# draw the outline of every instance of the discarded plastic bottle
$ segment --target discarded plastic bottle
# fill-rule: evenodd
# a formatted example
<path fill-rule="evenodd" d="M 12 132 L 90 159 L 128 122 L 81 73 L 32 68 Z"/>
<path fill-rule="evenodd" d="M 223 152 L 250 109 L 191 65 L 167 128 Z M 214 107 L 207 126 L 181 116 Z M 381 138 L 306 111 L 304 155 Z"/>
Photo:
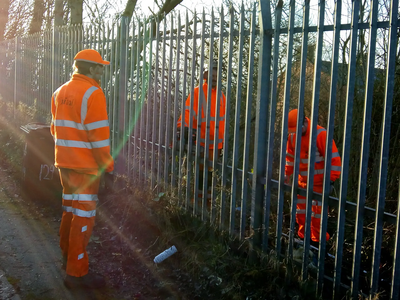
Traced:
<path fill-rule="evenodd" d="M 163 261 L 167 258 L 171 256 L 172 255 L 177 252 L 177 248 L 174 246 L 172 246 L 155 257 L 154 260 L 155 263 L 159 263 Z"/>

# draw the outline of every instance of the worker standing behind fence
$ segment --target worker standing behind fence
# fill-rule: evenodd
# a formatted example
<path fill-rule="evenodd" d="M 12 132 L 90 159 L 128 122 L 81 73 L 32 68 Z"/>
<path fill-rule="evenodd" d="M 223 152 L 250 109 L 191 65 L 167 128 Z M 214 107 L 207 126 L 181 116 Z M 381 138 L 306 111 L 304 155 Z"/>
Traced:
<path fill-rule="evenodd" d="M 318 125 L 317 126 L 316 155 L 314 169 L 314 181 L 313 192 L 322 193 L 326 143 L 326 129 Z M 310 130 L 310 118 L 304 117 L 301 129 L 302 135 L 301 139 L 299 173 L 298 184 L 300 188 L 306 188 L 307 186 L 309 152 Z M 289 112 L 288 121 L 288 135 L 286 155 L 285 178 L 285 183 L 290 184 L 290 177 L 293 173 L 297 122 L 298 110 L 294 109 Z M 311 240 L 319 243 L 322 202 L 314 200 L 312 202 L 311 231 Z M 296 215 L 296 221 L 299 226 L 298 235 L 301 239 L 304 239 L 306 204 L 306 197 L 298 195 Z M 339 178 L 341 170 L 341 160 L 338 150 L 334 141 L 332 141 L 332 154 L 330 179 L 332 187 L 334 181 Z M 329 233 L 326 233 L 326 240 L 329 240 L 330 236 Z"/>
<path fill-rule="evenodd" d="M 109 127 L 105 96 L 100 86 L 100 79 L 103 74 L 105 65 L 109 65 L 109 61 L 104 61 L 98 51 L 87 49 L 77 53 L 74 59 L 74 72 L 71 79 L 55 91 L 52 98 L 51 107 L 52 117 L 51 132 L 55 141 L 55 166 L 59 168 L 63 192 L 62 200 L 63 212 L 60 228 L 60 243 L 66 275 L 63 283 L 69 288 L 100 288 L 106 283 L 102 277 L 89 271 L 88 255 L 86 249 L 94 225 L 100 178 L 102 172 L 112 172 L 114 163 L 110 154 Z"/>
<path fill-rule="evenodd" d="M 213 159 L 213 150 L 215 146 L 218 147 L 218 156 L 220 153 L 223 145 L 225 122 L 226 98 L 222 91 L 219 101 L 217 101 L 217 92 L 216 88 L 217 84 L 217 65 L 216 61 L 213 65 L 212 74 L 211 104 L 210 113 L 210 124 L 208 137 L 206 137 L 206 124 L 208 92 L 208 84 L 207 82 L 209 74 L 207 69 L 203 74 L 204 82 L 202 88 L 203 92 L 200 96 L 200 87 L 198 86 L 194 88 L 193 101 L 193 109 L 192 113 L 193 123 L 193 133 L 190 134 L 190 138 L 195 140 L 196 130 L 199 121 L 201 125 L 200 134 L 200 142 L 201 150 L 204 151 L 206 140 L 208 138 L 209 145 L 208 150 L 208 158 L 211 162 Z M 178 131 L 178 139 L 183 138 L 185 139 L 185 144 L 188 140 L 189 136 L 188 130 L 190 118 L 190 111 L 191 107 L 190 100 L 191 96 L 189 95 L 186 101 L 185 106 L 184 119 L 180 116 L 177 123 Z M 200 172 L 199 185 L 199 189 L 197 192 L 199 198 L 202 197 L 203 181 L 203 173 L 204 165 L 202 160 L 199 166 Z M 211 202 L 211 185 L 212 175 L 210 171 L 208 175 L 207 196 L 208 206 Z M 217 145 L 214 145 L 214 138 L 216 130 L 216 122 L 219 122 Z M 218 103 L 220 105 L 219 110 L 219 116 L 216 118 L 216 112 Z M 198 106 L 199 100 L 201 105 L 201 114 L 198 113 Z"/>

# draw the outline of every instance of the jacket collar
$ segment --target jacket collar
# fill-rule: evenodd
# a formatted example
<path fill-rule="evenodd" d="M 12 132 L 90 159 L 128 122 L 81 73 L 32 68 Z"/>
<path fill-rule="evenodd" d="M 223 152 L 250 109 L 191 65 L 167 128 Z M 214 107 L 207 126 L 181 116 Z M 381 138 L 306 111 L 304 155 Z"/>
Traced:
<path fill-rule="evenodd" d="M 72 79 L 71 80 L 85 81 L 96 87 L 100 88 L 100 86 L 97 81 L 85 75 L 75 73 L 75 74 L 72 75 Z"/>

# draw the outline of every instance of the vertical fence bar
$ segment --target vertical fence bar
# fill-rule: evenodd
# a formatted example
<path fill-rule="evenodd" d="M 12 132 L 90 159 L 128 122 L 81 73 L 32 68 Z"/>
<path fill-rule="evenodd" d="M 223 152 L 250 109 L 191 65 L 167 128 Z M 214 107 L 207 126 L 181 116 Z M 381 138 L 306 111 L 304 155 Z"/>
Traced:
<path fill-rule="evenodd" d="M 223 101 L 221 84 L 222 70 L 223 49 L 224 15 L 223 6 L 221 6 L 220 17 L 219 39 L 218 56 L 218 62 L 217 69 L 218 67 L 217 80 L 216 94 L 215 113 L 215 119 L 214 142 L 212 168 L 211 191 L 211 223 L 215 222 L 217 214 L 216 207 L 216 187 L 219 180 L 217 174 L 219 145 L 220 139 L 219 135 L 220 121 L 220 113 L 221 101 Z M 225 119 L 225 113 L 223 117 Z"/>
<path fill-rule="evenodd" d="M 398 0 L 392 0 L 391 3 L 388 53 L 388 64 L 386 72 L 386 84 L 384 108 L 381 145 L 378 196 L 376 211 L 373 260 L 372 265 L 371 290 L 371 297 L 375 297 L 378 290 L 380 265 L 380 261 L 382 242 L 383 218 L 385 202 L 386 188 L 388 168 L 390 141 L 390 135 L 393 99 L 394 93 L 394 83 L 396 63 L 397 33 L 397 27 L 395 23 L 398 19 Z"/>
<path fill-rule="evenodd" d="M 54 27 L 52 31 L 52 53 L 51 58 L 52 56 L 51 62 L 52 60 L 51 69 L 51 81 L 52 79 L 51 86 L 51 90 L 52 92 L 56 90 L 59 86 L 58 81 L 60 76 L 58 75 L 62 74 L 60 67 L 61 60 L 60 53 L 60 39 L 61 41 L 59 29 L 58 27 Z"/>
<path fill-rule="evenodd" d="M 170 38 L 169 53 L 168 76 L 167 91 L 168 89 L 167 98 L 166 116 L 165 125 L 165 151 L 164 158 L 165 156 L 164 165 L 164 183 L 167 185 L 165 189 L 168 189 L 171 182 L 169 178 L 170 174 L 170 164 L 169 164 L 171 152 L 169 147 L 171 139 L 171 94 L 170 90 L 172 86 L 172 76 L 173 54 L 173 36 L 174 28 L 173 17 L 171 14 L 170 19 Z"/>
<path fill-rule="evenodd" d="M 187 169 L 186 192 L 186 208 L 189 208 L 189 204 L 191 200 L 191 196 L 193 192 L 193 187 L 191 183 L 193 159 L 192 154 L 192 147 L 193 149 L 191 134 L 193 127 L 193 118 L 194 96 L 195 75 L 197 52 L 196 46 L 197 22 L 197 15 L 195 10 L 193 18 L 194 22 L 193 26 L 192 47 L 192 63 L 191 68 L 190 97 L 189 124 L 188 131 L 189 135 L 188 139 L 187 162 Z M 197 200 L 196 196 L 197 192 L 195 189 L 194 193 L 195 197 L 194 205 L 192 213 L 196 213 Z M 202 68 L 201 64 L 200 66 L 201 70 Z"/>
<path fill-rule="evenodd" d="M 236 99 L 235 114 L 234 137 L 233 147 L 232 168 L 231 191 L 230 221 L 229 232 L 232 236 L 234 234 L 235 224 L 236 200 L 237 183 L 237 179 L 238 175 L 237 172 L 239 161 L 239 152 L 240 130 L 240 116 L 241 108 L 242 86 L 241 86 L 243 66 L 242 63 L 243 48 L 244 42 L 244 22 L 245 18 L 244 11 L 244 7 L 243 2 L 241 6 L 240 21 L 239 38 L 238 55 L 237 74 Z"/>
<path fill-rule="evenodd" d="M 162 149 L 163 145 L 163 137 L 165 137 L 164 124 L 165 108 L 164 110 L 165 88 L 165 60 L 166 54 L 165 56 L 166 48 L 166 20 L 164 16 L 163 25 L 163 33 L 162 40 L 163 38 L 162 53 L 162 62 L 161 83 L 161 87 L 160 108 L 159 112 L 160 114 L 159 133 L 159 137 L 158 160 L 158 168 L 157 177 L 158 187 L 157 191 L 160 192 L 161 173 L 164 169 L 162 164 L 163 158 L 162 158 L 165 151 Z"/>
<path fill-rule="evenodd" d="M 311 235 L 311 228 L 312 206 L 314 182 L 316 154 L 317 126 L 321 79 L 322 57 L 324 28 L 325 5 L 325 0 L 321 0 L 319 3 L 319 10 L 317 34 L 317 49 L 315 59 L 314 74 L 313 83 L 314 81 L 313 91 L 313 95 L 311 113 L 311 124 L 307 124 L 310 126 L 309 156 L 307 185 L 306 208 L 305 228 L 303 261 L 302 272 L 302 277 L 303 281 L 307 279 L 308 275 L 308 266 L 309 250 Z"/>
<path fill-rule="evenodd" d="M 208 79 L 207 80 L 207 97 L 206 112 L 204 112 L 206 119 L 206 124 L 204 148 L 204 155 L 203 176 L 202 199 L 202 220 L 205 221 L 207 214 L 208 190 L 209 151 L 210 144 L 210 126 L 212 99 L 212 76 L 213 72 L 214 38 L 214 30 L 215 22 L 214 11 L 212 8 L 211 17 L 210 33 L 209 50 Z M 200 103 L 202 98 L 200 96 L 198 102 L 199 106 L 198 113 L 198 119 L 202 118 L 201 113 Z M 198 123 L 198 132 L 200 132 L 201 125 L 202 121 Z M 205 23 L 202 25 L 205 26 Z"/>
<path fill-rule="evenodd" d="M 272 78 L 270 90 L 267 94 L 263 89 L 266 89 L 266 85 L 262 82 L 269 82 L 262 78 L 267 75 L 259 74 L 258 93 L 260 109 L 256 111 L 260 111 L 262 103 L 268 101 L 262 98 L 270 94 L 270 103 L 264 109 L 266 114 L 259 112 L 256 117 L 260 119 L 257 123 L 262 121 L 263 116 L 267 116 L 266 131 L 267 146 L 264 151 L 266 159 L 265 164 L 266 184 L 264 189 L 263 200 L 264 204 L 263 223 L 262 250 L 267 251 L 268 246 L 270 213 L 271 193 L 271 183 L 273 167 L 273 155 L 277 101 L 278 95 L 277 96 L 278 74 L 279 67 L 278 63 L 279 55 L 280 31 L 283 1 L 281 0 L 277 3 L 275 10 L 275 21 L 273 53 L 272 72 Z M 264 45 L 266 37 L 262 31 L 261 35 L 262 39 L 261 43 L 262 47 L 262 52 L 260 48 L 260 52 L 264 56 L 264 52 L 272 51 L 272 44 L 271 40 L 267 45 Z M 265 4 L 267 8 L 261 6 L 263 18 L 268 18 L 271 14 L 269 4 Z M 269 72 L 267 66 L 263 67 L 270 59 L 262 57 L 263 60 L 260 64 L 264 70 L 263 72 Z M 262 30 L 266 30 L 266 23 L 271 21 L 262 20 Z M 257 202 L 257 191 L 252 193 Z M 253 218 L 255 223 L 256 223 L 257 214 L 255 213 Z M 256 132 L 257 132 L 260 125 L 256 126 Z M 255 174 L 260 172 L 255 168 Z M 256 162 L 254 167 L 257 168 Z M 267 26 L 272 26 L 271 23 Z M 261 145 L 256 147 L 256 149 L 261 146 Z"/>
<path fill-rule="evenodd" d="M 179 166 L 178 177 L 178 198 L 180 202 L 182 199 L 182 187 L 184 183 L 188 186 L 188 182 L 184 180 L 184 166 L 187 162 L 184 158 L 185 147 L 182 129 L 186 127 L 185 120 L 186 99 L 187 77 L 188 46 L 189 30 L 189 25 L 188 12 L 186 11 L 185 31 L 184 44 L 185 44 L 184 48 L 183 71 L 182 93 L 181 106 L 181 121 L 182 119 L 179 147 L 179 163 L 178 168 Z M 187 209 L 186 201 L 183 203 Z M 187 171 L 188 173 L 188 169 L 186 166 Z"/>
<path fill-rule="evenodd" d="M 357 42 L 359 7 L 359 0 L 354 0 L 352 6 L 352 18 L 351 22 L 352 26 L 351 34 L 349 60 L 349 66 L 347 78 L 347 91 L 346 100 L 345 119 L 343 145 L 342 156 L 342 168 L 339 197 L 338 220 L 337 230 L 334 277 L 333 288 L 333 299 L 340 300 L 341 273 L 342 275 L 343 248 L 345 228 L 345 221 L 347 192 L 348 186 L 350 153 L 352 126 L 353 106 L 355 92 L 356 76 L 356 62 Z"/>
<path fill-rule="evenodd" d="M 259 9 L 258 13 L 260 28 L 260 48 L 259 52 L 257 92 L 256 107 L 255 140 L 254 163 L 252 190 L 251 221 L 251 227 L 254 233 L 252 241 L 252 248 L 262 249 L 268 245 L 263 245 L 265 231 L 268 231 L 268 227 L 263 227 L 263 215 L 265 207 L 263 204 L 265 189 L 261 179 L 265 176 L 266 172 L 267 150 L 267 140 L 269 124 L 267 116 L 270 105 L 270 92 L 271 88 L 270 84 L 271 78 L 270 72 L 271 67 L 272 35 L 269 31 L 272 27 L 270 5 L 270 1 L 259 1 Z"/>
<path fill-rule="evenodd" d="M 333 155 L 332 153 L 335 113 L 335 109 L 337 93 L 337 86 L 339 69 L 338 66 L 340 31 L 342 5 L 341 1 L 335 1 L 334 22 L 333 50 L 332 59 L 329 107 L 328 120 L 326 131 L 327 140 L 326 142 L 324 170 L 323 193 L 321 215 L 320 234 L 319 241 L 318 264 L 317 287 L 316 295 L 317 297 L 322 294 L 322 290 L 324 279 L 324 275 L 325 262 L 324 264 L 326 249 L 326 237 L 328 217 L 328 205 L 330 190 L 330 177 L 332 168 L 331 163 Z"/>
<path fill-rule="evenodd" d="M 115 99 L 118 99 L 118 134 L 117 138 L 118 144 L 117 149 L 118 155 L 116 163 L 116 172 L 121 175 L 127 175 L 127 168 L 126 170 L 127 162 L 127 152 L 125 144 L 126 144 L 126 135 L 128 132 L 125 127 L 126 123 L 126 105 L 127 93 L 126 95 L 127 87 L 127 69 L 126 67 L 128 63 L 127 56 L 127 38 L 129 19 L 125 16 L 121 17 L 120 30 L 119 67 L 118 97 Z"/>
<path fill-rule="evenodd" d="M 157 178 L 156 173 L 155 159 L 156 157 L 156 145 L 158 134 L 157 120 L 159 115 L 158 95 L 159 95 L 158 83 L 159 65 L 159 49 L 160 35 L 159 20 L 158 18 L 152 21 L 156 28 L 156 41 L 155 66 L 153 100 L 153 109 L 154 113 L 153 120 L 152 145 L 151 169 L 151 185 L 152 191 L 156 186 L 155 179 Z"/>
<path fill-rule="evenodd" d="M 281 132 L 281 136 L 279 178 L 278 196 L 277 215 L 278 216 L 276 224 L 276 252 L 277 257 L 280 257 L 280 252 L 281 247 L 280 238 L 282 234 L 282 220 L 280 220 L 283 215 L 284 193 L 285 174 L 286 156 L 286 148 L 288 132 L 288 122 L 287 118 L 289 109 L 290 99 L 291 76 L 292 72 L 293 45 L 294 43 L 294 28 L 295 4 L 295 0 L 291 0 L 289 7 L 288 41 L 287 52 L 287 57 L 285 79 L 283 112 Z M 293 182 L 298 179 L 294 177 Z"/>
<path fill-rule="evenodd" d="M 247 218 L 247 202 L 248 180 L 247 181 L 248 174 L 249 164 L 251 125 L 251 116 L 253 97 L 253 87 L 254 65 L 255 36 L 256 26 L 256 4 L 254 4 L 252 13 L 251 18 L 250 37 L 249 56 L 248 68 L 247 89 L 246 101 L 245 130 L 244 141 L 243 164 L 242 183 L 241 206 L 240 233 L 240 239 L 244 240 L 245 234 L 245 230 Z"/>
<path fill-rule="evenodd" d="M 400 224 L 400 187 L 399 189 L 398 206 L 397 210 L 396 235 L 394 252 L 393 269 L 392 276 L 391 299 L 395 300 L 399 299 L 400 285 Z M 389 36 L 390 40 L 389 53 L 392 54 L 392 50 L 395 51 L 394 49 L 396 44 L 396 38 L 398 14 L 398 0 L 392 0 L 391 5 L 391 10 L 390 29 Z"/>
<path fill-rule="evenodd" d="M 227 167 L 228 163 L 229 137 L 230 139 L 229 131 L 230 125 L 231 103 L 231 96 L 232 74 L 233 47 L 234 33 L 234 23 L 235 19 L 233 6 L 231 6 L 229 10 L 230 19 L 229 20 L 229 31 L 228 54 L 227 76 L 226 91 L 226 104 L 225 115 L 224 138 L 223 142 L 224 144 L 222 151 L 222 159 L 221 182 L 221 195 L 220 226 L 220 230 L 225 229 L 226 216 L 225 212 L 226 208 L 227 189 L 228 189 L 227 183 L 228 175 L 228 169 Z"/>
<path fill-rule="evenodd" d="M 355 238 L 353 254 L 353 263 L 351 292 L 353 299 L 358 298 L 359 281 L 359 277 L 361 262 L 361 248 L 363 240 L 363 227 L 366 192 L 366 187 L 368 171 L 369 149 L 370 141 L 372 106 L 374 82 L 375 61 L 376 43 L 377 30 L 378 8 L 378 0 L 371 0 L 370 28 L 368 62 L 366 78 L 366 88 L 363 125 L 362 144 L 360 163 L 361 161 L 359 176 L 358 189 L 356 222 L 355 233 Z"/>
<path fill-rule="evenodd" d="M 141 174 L 140 170 L 141 156 L 141 151 L 139 135 L 140 125 L 139 120 L 140 116 L 141 106 L 139 91 L 140 81 L 140 54 L 142 50 L 141 46 L 143 42 L 141 35 L 141 31 L 143 30 L 143 25 L 140 20 L 137 20 L 138 24 L 137 26 L 136 61 L 136 70 L 135 93 L 135 106 L 134 129 L 134 154 L 135 158 L 133 166 L 134 170 L 136 173 L 136 177 L 140 182 Z"/>
<path fill-rule="evenodd" d="M 150 20 L 149 25 L 150 26 L 148 42 L 149 42 L 149 59 L 147 77 L 147 105 L 146 128 L 146 134 L 145 138 L 146 140 L 145 163 L 145 175 L 146 185 L 150 184 L 149 178 L 151 175 L 151 165 L 148 164 L 150 151 L 151 151 L 150 136 L 150 132 L 152 128 L 151 114 L 150 111 L 152 107 L 152 103 L 154 103 L 154 99 L 152 99 L 151 94 L 152 71 L 153 53 L 153 33 L 154 35 L 153 28 L 153 20 Z M 150 171 L 149 169 L 150 166 Z"/>
<path fill-rule="evenodd" d="M 13 104 L 13 114 L 14 120 L 16 117 L 16 111 L 18 103 L 19 95 L 19 88 L 17 82 L 19 82 L 19 75 L 20 77 L 19 71 L 19 67 L 20 61 L 19 63 L 20 57 L 20 38 L 16 36 L 15 41 L 15 64 L 14 69 L 15 67 L 14 77 Z"/>
<path fill-rule="evenodd" d="M 142 79 L 141 86 L 140 105 L 141 109 L 140 110 L 140 126 L 139 130 L 140 134 L 140 154 L 139 159 L 140 157 L 139 172 L 140 172 L 139 176 L 141 183 L 145 183 L 147 179 L 146 168 L 146 162 L 143 158 L 146 156 L 146 152 L 147 148 L 145 138 L 145 132 L 146 128 L 145 110 L 143 109 L 145 105 L 146 85 L 146 78 L 147 54 L 148 32 L 148 21 L 144 19 L 143 24 L 143 36 L 142 59 L 142 64 L 141 71 Z"/>
<path fill-rule="evenodd" d="M 172 125 L 173 129 L 172 140 L 172 172 L 171 170 L 172 175 L 171 182 L 172 187 L 175 191 L 176 186 L 177 172 L 179 168 L 176 164 L 180 162 L 176 160 L 177 138 L 177 127 L 178 115 L 179 99 L 180 75 L 179 77 L 180 71 L 180 62 L 181 42 L 181 38 L 180 34 L 182 30 L 181 23 L 181 18 L 178 12 L 178 25 L 176 33 L 176 61 L 175 80 L 174 103 L 173 123 Z M 172 35 L 171 37 L 171 45 L 172 43 Z"/>
<path fill-rule="evenodd" d="M 291 202 L 290 217 L 289 242 L 288 249 L 288 268 L 287 275 L 292 276 L 292 271 L 293 251 L 295 230 L 296 214 L 298 198 L 297 192 L 298 188 L 299 165 L 300 161 L 301 136 L 300 132 L 303 124 L 304 114 L 305 92 L 306 79 L 307 59 L 309 27 L 310 5 L 310 1 L 306 0 L 303 9 L 303 17 L 301 58 L 300 73 L 298 106 L 298 115 L 296 127 L 296 136 L 294 156 L 294 168 L 292 176 Z"/>
<path fill-rule="evenodd" d="M 195 157 L 195 161 L 194 184 L 194 202 L 193 213 L 196 214 L 198 213 L 198 204 L 199 184 L 199 180 L 200 174 L 199 170 L 201 153 L 200 139 L 201 133 L 202 104 L 200 100 L 204 98 L 203 83 L 204 60 L 205 30 L 206 25 L 205 18 L 205 13 L 203 8 L 201 25 L 202 26 L 201 35 L 200 56 L 199 69 L 200 67 L 199 78 L 198 96 L 197 103 L 197 125 L 196 132 Z M 197 102 L 193 94 L 193 105 Z M 191 140 L 190 135 L 192 134 L 189 127 L 189 141 Z M 188 151 L 190 157 L 193 153 L 190 151 Z M 193 108 L 191 106 L 191 111 Z M 194 72 L 194 69 L 191 71 Z M 206 112 L 203 113 L 206 115 Z M 201 219 L 204 221 L 204 218 Z"/>
<path fill-rule="evenodd" d="M 129 92 L 129 97 L 126 99 L 129 99 L 128 111 L 127 113 L 128 117 L 127 121 L 128 125 L 127 130 L 128 137 L 127 150 L 127 154 L 128 158 L 127 165 L 128 183 L 131 184 L 131 179 L 134 174 L 132 166 L 134 158 L 134 151 L 132 151 L 132 147 L 134 150 L 134 134 L 133 130 L 135 122 L 134 121 L 134 102 L 133 93 L 134 89 L 133 80 L 134 76 L 135 56 L 136 52 L 135 41 L 135 24 L 136 23 L 132 22 L 132 28 L 131 32 L 133 36 L 130 38 L 128 32 L 128 52 L 130 43 L 131 45 L 130 50 L 130 54 L 129 75 L 127 78 L 127 83 L 130 77 Z M 127 57 L 129 54 L 127 52 Z M 127 31 L 129 32 L 129 28 Z"/>

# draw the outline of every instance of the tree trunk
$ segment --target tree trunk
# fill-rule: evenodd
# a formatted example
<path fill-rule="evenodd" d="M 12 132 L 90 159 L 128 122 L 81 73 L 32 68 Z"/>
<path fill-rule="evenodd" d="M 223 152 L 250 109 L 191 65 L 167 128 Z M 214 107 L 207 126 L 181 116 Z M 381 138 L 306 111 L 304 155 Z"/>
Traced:
<path fill-rule="evenodd" d="M 8 21 L 8 12 L 10 4 L 10 0 L 4 0 L 0 1 L 0 40 L 4 40 L 4 36 L 6 25 Z"/>
<path fill-rule="evenodd" d="M 55 0 L 54 9 L 54 16 L 55 26 L 60 26 L 64 25 L 64 0 Z"/>
<path fill-rule="evenodd" d="M 39 32 L 40 32 L 43 22 L 45 10 L 45 7 L 44 0 L 35 0 L 34 3 L 33 14 L 29 29 L 29 34 L 33 34 Z"/>
<path fill-rule="evenodd" d="M 131 17 L 132 19 L 133 13 L 134 12 L 137 2 L 137 0 L 128 0 L 124 11 L 122 15 L 124 17 L 128 17 L 130 21 Z"/>
<path fill-rule="evenodd" d="M 69 4 L 71 12 L 71 16 L 70 21 L 71 21 L 71 25 L 80 25 L 82 24 L 83 6 L 83 0 L 69 0 Z"/>

